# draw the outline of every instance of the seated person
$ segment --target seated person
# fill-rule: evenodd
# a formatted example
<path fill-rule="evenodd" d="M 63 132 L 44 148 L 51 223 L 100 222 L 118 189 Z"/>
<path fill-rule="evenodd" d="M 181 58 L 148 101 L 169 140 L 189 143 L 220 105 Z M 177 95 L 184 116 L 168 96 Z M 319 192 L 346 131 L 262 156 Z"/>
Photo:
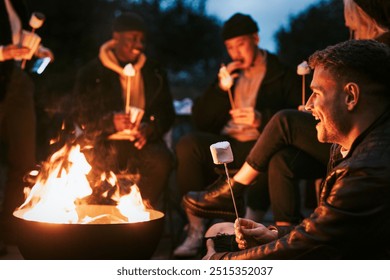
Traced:
<path fill-rule="evenodd" d="M 38 58 L 49 57 L 52 61 L 55 57 L 51 50 L 39 43 L 34 53 L 34 46 L 28 47 L 23 45 L 23 32 L 30 30 L 29 21 L 31 15 L 26 1 L 18 1 L 0 0 L 0 19 L 1 23 L 0 42 L 0 176 L 4 174 L 0 179 L 0 200 L 0 255 L 6 254 L 6 245 L 16 234 L 12 221 L 14 210 L 24 202 L 24 186 L 23 177 L 34 168 L 37 162 L 36 155 L 36 118 L 33 81 L 26 71 L 23 71 L 24 63 L 34 55 Z"/>
<path fill-rule="evenodd" d="M 205 93 L 195 100 L 192 114 L 197 131 L 186 135 L 181 138 L 176 146 L 177 166 L 177 184 L 180 191 L 183 195 L 190 191 L 200 191 L 218 177 L 214 170 L 209 148 L 211 144 L 220 141 L 230 141 L 236 161 L 228 166 L 233 169 L 241 166 L 250 150 L 253 146 L 267 123 L 278 110 L 289 108 L 297 108 L 300 103 L 301 80 L 296 73 L 281 63 L 277 57 L 269 52 L 258 47 L 260 41 L 258 24 L 248 15 L 237 13 L 230 18 L 223 26 L 222 35 L 227 51 L 232 61 L 220 69 L 218 81 L 211 85 Z M 195 225 L 191 221 L 186 241 L 174 251 L 174 255 L 179 257 L 194 255 L 200 246 L 204 232 L 204 227 L 202 223 Z M 235 218 L 226 210 L 224 218 L 229 219 Z M 245 209 L 244 204 L 240 200 L 240 213 L 244 213 Z M 258 181 L 265 184 L 268 180 Z M 260 188 L 267 190 L 268 186 Z"/>
<path fill-rule="evenodd" d="M 306 104 L 306 109 L 311 112 L 316 121 L 317 138 L 321 142 L 332 143 L 328 174 L 321 188 L 319 205 L 310 216 L 294 227 L 265 226 L 246 219 L 236 220 L 235 227 L 236 240 L 241 251 L 216 253 L 211 239 L 207 241 L 208 252 L 204 259 L 381 259 L 390 259 L 390 248 L 387 241 L 390 233 L 390 151 L 390 82 L 388 78 L 390 71 L 390 48 L 386 45 L 373 40 L 351 40 L 316 52 L 309 58 L 309 64 L 314 70 L 311 86 L 313 92 Z"/>
<path fill-rule="evenodd" d="M 75 120 L 84 130 L 86 138 L 93 141 L 93 167 L 97 166 L 104 171 L 112 170 L 117 174 L 136 174 L 133 179 L 140 189 L 143 198 L 149 200 L 154 208 L 167 182 L 173 166 L 173 156 L 163 140 L 163 135 L 171 128 L 175 116 L 172 99 L 166 75 L 157 62 L 150 59 L 144 53 L 145 43 L 146 23 L 139 15 L 132 13 L 123 13 L 114 20 L 112 38 L 101 46 L 99 56 L 80 69 L 76 82 L 74 96 L 75 105 L 74 116 Z M 137 117 L 133 119 L 135 112 L 141 114 Z M 111 139 L 114 134 L 117 138 Z"/>
<path fill-rule="evenodd" d="M 300 193 L 296 183 L 297 179 L 311 179 L 325 176 L 330 144 L 318 142 L 315 129 L 316 121 L 307 113 L 290 110 L 282 110 L 273 117 L 263 131 L 243 165 L 233 177 L 233 189 L 237 201 L 243 198 L 243 191 L 247 189 L 248 193 L 246 217 L 261 222 L 259 212 L 264 212 L 268 205 L 268 198 L 261 194 L 258 188 L 249 187 L 255 180 L 264 180 L 260 174 L 268 173 L 268 184 L 272 210 L 276 225 L 290 226 L 300 222 L 302 218 L 300 211 Z M 356 39 L 374 38 L 382 42 L 389 42 L 389 35 L 390 22 L 387 17 L 390 6 L 387 1 L 379 1 L 345 0 L 344 5 L 346 27 L 353 31 L 351 35 Z M 227 182 L 226 180 L 218 180 L 203 192 L 190 192 L 182 199 L 187 213 L 193 223 L 199 224 L 200 217 L 216 217 L 222 212 L 228 212 L 234 215 L 234 211 Z"/>

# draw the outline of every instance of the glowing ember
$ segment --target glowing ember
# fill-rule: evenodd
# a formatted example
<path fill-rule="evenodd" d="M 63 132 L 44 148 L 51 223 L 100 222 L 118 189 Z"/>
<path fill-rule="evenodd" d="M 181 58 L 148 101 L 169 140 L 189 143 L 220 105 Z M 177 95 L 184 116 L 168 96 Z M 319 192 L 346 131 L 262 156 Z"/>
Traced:
<path fill-rule="evenodd" d="M 84 155 L 80 150 L 80 145 L 70 147 L 66 145 L 61 149 L 53 154 L 37 177 L 37 181 L 31 189 L 28 189 L 28 196 L 26 200 L 20 208 L 26 210 L 23 216 L 24 219 L 34 221 L 54 223 L 121 223 L 146 221 L 150 220 L 149 213 L 142 201 L 142 198 L 137 186 L 133 185 L 130 193 L 121 197 L 115 174 L 111 171 L 108 176 L 104 172 L 101 177 L 101 181 L 107 183 L 109 189 L 100 195 L 107 198 L 109 191 L 113 194 L 111 198 L 118 202 L 117 208 L 120 210 L 114 213 L 101 213 L 95 217 L 79 217 L 77 210 L 77 204 L 84 198 L 92 194 L 93 192 L 87 177 L 92 168 L 89 164 Z"/>

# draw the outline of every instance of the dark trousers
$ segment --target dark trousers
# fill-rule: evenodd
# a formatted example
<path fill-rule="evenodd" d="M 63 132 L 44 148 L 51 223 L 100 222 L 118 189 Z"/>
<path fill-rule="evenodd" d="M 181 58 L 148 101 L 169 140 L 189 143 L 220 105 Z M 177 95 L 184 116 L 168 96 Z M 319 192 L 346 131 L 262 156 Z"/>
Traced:
<path fill-rule="evenodd" d="M 29 77 L 19 69 L 15 69 L 12 75 L 9 83 L 6 87 L 6 92 L 5 97 L 0 104 L 0 166 L 3 170 L 5 177 L 0 179 L 0 183 L 4 182 L 3 189 L 4 195 L 2 212 L 0 224 L 0 235 L 3 233 L 5 224 L 12 218 L 12 212 L 24 202 L 23 186 L 24 188 L 23 179 L 24 175 L 34 168 L 36 161 L 36 120 L 33 94 L 34 88 L 33 84 Z"/>
<path fill-rule="evenodd" d="M 314 179 L 324 177 L 326 173 L 326 168 L 329 157 L 329 152 L 330 144 L 324 144 L 317 141 L 317 133 L 315 128 L 316 122 L 311 114 L 294 110 L 282 110 L 273 116 L 264 129 L 261 135 L 247 157 L 246 162 L 262 174 L 268 174 L 268 187 L 265 179 L 261 179 L 253 188 L 249 188 L 248 201 L 248 206 L 254 209 L 260 209 L 265 210 L 267 205 L 265 198 L 259 198 L 260 195 L 266 193 L 265 188 L 268 188 L 271 205 L 275 220 L 296 223 L 301 219 L 300 208 L 300 194 L 297 182 L 301 179 Z"/>
<path fill-rule="evenodd" d="M 227 136 L 195 131 L 185 135 L 180 138 L 176 146 L 176 154 L 177 166 L 176 175 L 179 192 L 183 195 L 190 191 L 198 191 L 203 190 L 219 176 L 215 171 L 215 168 L 222 168 L 223 173 L 223 165 L 216 165 L 214 164 L 210 150 L 210 145 L 222 141 L 228 141 L 231 146 L 234 158 L 233 162 L 228 164 L 228 169 L 236 169 L 240 168 L 249 152 L 256 141 L 240 142 Z"/>

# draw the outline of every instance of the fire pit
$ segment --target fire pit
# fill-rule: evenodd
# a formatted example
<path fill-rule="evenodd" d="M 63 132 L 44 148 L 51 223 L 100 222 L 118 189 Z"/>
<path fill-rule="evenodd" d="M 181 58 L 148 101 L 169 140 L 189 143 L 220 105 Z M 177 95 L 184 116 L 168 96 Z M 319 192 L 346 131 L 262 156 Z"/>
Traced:
<path fill-rule="evenodd" d="M 156 210 L 148 209 L 147 204 L 143 201 L 140 191 L 129 175 L 123 174 L 115 174 L 111 171 L 105 170 L 90 172 L 93 168 L 86 159 L 80 145 L 66 145 L 51 156 L 38 171 L 31 172 L 26 181 L 29 185 L 25 188 L 26 200 L 14 213 L 16 223 L 18 248 L 25 259 L 149 259 L 153 254 L 160 240 L 163 228 L 164 214 Z"/>
<path fill-rule="evenodd" d="M 155 210 L 147 210 L 150 214 L 150 220 L 139 222 L 123 222 L 114 218 L 118 215 L 116 206 L 104 205 L 81 205 L 76 208 L 78 215 L 82 218 L 91 217 L 88 223 L 65 224 L 40 222 L 23 219 L 24 209 L 15 211 L 14 215 L 16 218 L 18 235 L 17 240 L 18 246 L 21 253 L 25 259 L 63 259 L 67 260 L 82 259 L 150 259 L 154 252 L 159 242 L 163 230 L 164 214 Z"/>

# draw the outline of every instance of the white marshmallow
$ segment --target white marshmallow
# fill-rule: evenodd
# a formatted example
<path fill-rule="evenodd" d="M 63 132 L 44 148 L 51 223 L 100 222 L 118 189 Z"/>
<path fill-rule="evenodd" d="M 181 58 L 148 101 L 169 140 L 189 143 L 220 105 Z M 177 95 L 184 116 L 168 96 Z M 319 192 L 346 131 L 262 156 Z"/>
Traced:
<path fill-rule="evenodd" d="M 230 89 L 233 85 L 234 81 L 227 69 L 226 66 L 222 66 L 219 71 L 220 84 L 224 90 L 226 90 Z"/>
<path fill-rule="evenodd" d="M 302 63 L 297 66 L 297 74 L 300 75 L 306 75 L 310 73 L 311 72 L 310 68 L 307 63 L 308 62 L 304 61 Z"/>
<path fill-rule="evenodd" d="M 224 142 L 218 142 L 210 146 L 210 150 L 215 164 L 220 164 L 229 163 L 233 161 L 233 156 L 231 148 L 230 143 L 226 141 L 222 141 Z"/>
<path fill-rule="evenodd" d="M 42 26 L 45 19 L 45 16 L 41 13 L 35 12 L 33 13 L 32 14 L 29 23 L 29 24 L 33 29 L 37 29 L 41 27 Z"/>
<path fill-rule="evenodd" d="M 129 77 L 134 76 L 135 76 L 135 70 L 132 64 L 130 63 L 128 64 L 124 67 L 123 72 L 124 75 Z"/>

